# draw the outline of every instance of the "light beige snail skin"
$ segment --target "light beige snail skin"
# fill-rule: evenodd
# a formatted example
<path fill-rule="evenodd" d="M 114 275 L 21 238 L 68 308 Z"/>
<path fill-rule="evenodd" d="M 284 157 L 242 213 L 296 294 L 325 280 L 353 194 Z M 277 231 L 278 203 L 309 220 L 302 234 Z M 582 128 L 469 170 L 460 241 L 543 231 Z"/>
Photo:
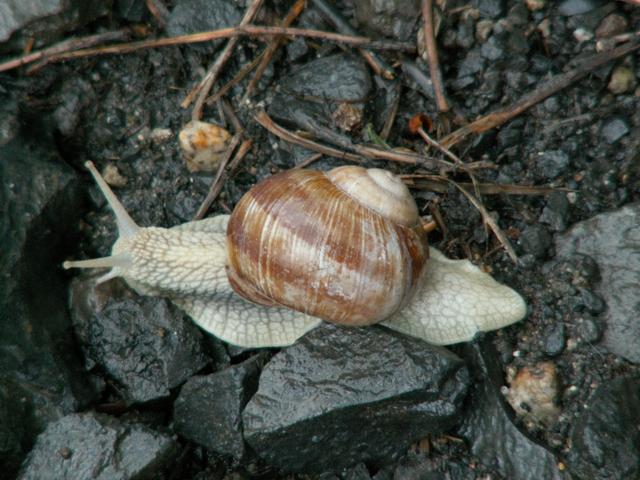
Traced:
<path fill-rule="evenodd" d="M 111 268 L 99 281 L 121 277 L 140 294 L 167 297 L 191 316 L 201 328 L 229 343 L 246 347 L 287 346 L 323 321 L 358 326 L 377 323 L 435 344 L 444 345 L 471 340 L 477 332 L 497 329 L 523 319 L 527 305 L 517 292 L 499 283 L 466 260 L 450 260 L 433 247 L 428 248 L 415 203 L 404 183 L 388 171 L 354 166 L 340 167 L 325 173 L 307 170 L 291 170 L 277 174 L 256 185 L 241 199 L 233 213 L 186 223 L 169 229 L 136 225 L 90 161 L 86 164 L 116 216 L 119 235 L 108 258 L 64 262 L 64 268 Z"/>

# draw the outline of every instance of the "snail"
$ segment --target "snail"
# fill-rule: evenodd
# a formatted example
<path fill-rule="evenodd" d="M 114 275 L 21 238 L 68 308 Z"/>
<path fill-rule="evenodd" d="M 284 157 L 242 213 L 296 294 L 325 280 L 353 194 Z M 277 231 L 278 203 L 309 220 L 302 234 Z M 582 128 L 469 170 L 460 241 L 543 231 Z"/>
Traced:
<path fill-rule="evenodd" d="M 168 297 L 202 328 L 229 343 L 246 347 L 288 346 L 324 320 L 340 324 L 359 326 L 377 323 L 434 344 L 445 345 L 471 340 L 478 331 L 489 331 L 514 323 L 526 315 L 526 304 L 520 295 L 465 260 L 450 260 L 426 242 L 415 200 L 400 179 L 386 170 L 347 166 L 324 173 L 310 170 L 289 170 L 270 177 L 251 188 L 241 199 L 231 215 L 220 215 L 167 228 L 137 226 L 91 162 L 85 163 L 116 216 L 119 235 L 109 257 L 64 262 L 64 268 L 111 268 L 98 282 L 122 276 L 138 294 Z"/>

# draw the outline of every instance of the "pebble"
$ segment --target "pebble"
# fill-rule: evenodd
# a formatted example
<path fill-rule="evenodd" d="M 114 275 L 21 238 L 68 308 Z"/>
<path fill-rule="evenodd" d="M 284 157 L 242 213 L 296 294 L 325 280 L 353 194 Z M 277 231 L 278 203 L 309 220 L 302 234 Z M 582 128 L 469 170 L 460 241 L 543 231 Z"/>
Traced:
<path fill-rule="evenodd" d="M 122 175 L 115 164 L 109 163 L 104 168 L 101 174 L 106 182 L 111 186 L 120 188 L 126 186 L 127 182 L 127 178 Z"/>
<path fill-rule="evenodd" d="M 596 38 L 601 39 L 610 37 L 625 32 L 628 27 L 628 21 L 626 17 L 617 13 L 612 13 L 603 19 L 595 31 Z"/>
<path fill-rule="evenodd" d="M 602 128 L 601 133 L 607 143 L 612 144 L 616 142 L 629 133 L 630 129 L 628 124 L 626 120 L 620 117 L 613 117 L 605 121 Z"/>
<path fill-rule="evenodd" d="M 610 92 L 614 94 L 621 94 L 633 91 L 635 88 L 637 82 L 633 70 L 626 66 L 621 65 L 614 68 L 614 69 L 611 75 L 609 83 L 607 87 Z"/>
<path fill-rule="evenodd" d="M 529 10 L 532 11 L 538 11 L 544 9 L 546 6 L 546 0 L 525 0 L 526 5 Z"/>
<path fill-rule="evenodd" d="M 536 161 L 538 174 L 544 179 L 549 180 L 553 179 L 559 176 L 567 170 L 570 163 L 568 154 L 561 150 L 548 150 L 541 153 Z"/>
<path fill-rule="evenodd" d="M 564 351 L 566 339 L 564 323 L 557 321 L 551 329 L 547 330 L 544 340 L 543 348 L 546 355 L 553 357 L 559 355 Z"/>
<path fill-rule="evenodd" d="M 539 218 L 539 222 L 549 225 L 553 231 L 560 232 L 566 230 L 569 220 L 569 209 L 570 205 L 566 195 L 564 192 L 554 192 L 549 195 L 546 204 Z"/>
<path fill-rule="evenodd" d="M 571 16 L 583 14 L 591 11 L 601 6 L 605 3 L 605 0 L 563 0 L 558 4 L 557 9 L 558 13 L 565 16 Z"/>
<path fill-rule="evenodd" d="M 506 4 L 505 0 L 476 0 L 476 7 L 479 11 L 482 17 L 495 19 L 504 16 L 506 9 Z"/>
<path fill-rule="evenodd" d="M 559 385 L 556 368 L 552 362 L 542 362 L 531 366 L 527 366 L 519 370 L 517 374 L 508 381 L 510 385 L 506 393 L 506 398 L 518 416 L 537 425 L 552 426 L 557 420 L 560 414 L 560 410 L 557 404 Z"/>
<path fill-rule="evenodd" d="M 534 225 L 526 228 L 522 233 L 519 242 L 525 252 L 533 255 L 538 258 L 542 258 L 545 257 L 552 243 L 552 238 L 546 229 L 546 228 L 541 225 Z"/>

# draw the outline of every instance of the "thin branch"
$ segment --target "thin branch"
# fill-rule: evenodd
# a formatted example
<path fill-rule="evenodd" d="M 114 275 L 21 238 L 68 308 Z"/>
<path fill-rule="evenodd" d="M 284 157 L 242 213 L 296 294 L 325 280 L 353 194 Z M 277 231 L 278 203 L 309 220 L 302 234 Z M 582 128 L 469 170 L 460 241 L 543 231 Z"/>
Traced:
<path fill-rule="evenodd" d="M 30 53 L 8 61 L 0 63 L 0 72 L 13 69 L 41 60 L 48 61 L 50 57 L 62 54 L 79 49 L 84 49 L 105 42 L 126 40 L 130 37 L 131 33 L 130 29 L 126 28 L 121 30 L 106 32 L 85 37 L 67 39 L 59 43 L 35 52 Z"/>
<path fill-rule="evenodd" d="M 357 36 L 358 32 L 351 25 L 332 5 L 325 0 L 311 0 L 315 7 L 324 19 L 334 27 L 339 33 Z M 395 78 L 393 69 L 377 54 L 363 48 L 358 49 L 360 54 L 371 67 L 377 75 L 390 80 Z"/>
<path fill-rule="evenodd" d="M 496 195 L 500 194 L 513 195 L 541 196 L 550 194 L 556 192 L 569 192 L 573 190 L 564 187 L 544 186 L 532 186 L 508 184 L 478 183 L 477 187 L 481 194 L 486 195 Z M 423 189 L 439 193 L 446 193 L 449 187 L 446 177 L 439 175 L 413 174 L 399 176 L 409 188 L 419 189 Z M 459 182 L 458 184 L 464 188 L 469 189 L 475 186 L 471 183 Z"/>
<path fill-rule="evenodd" d="M 317 143 L 311 140 L 306 139 L 276 124 L 263 109 L 254 115 L 254 119 L 262 126 L 270 132 L 280 138 L 286 141 L 320 153 L 326 155 L 347 160 L 358 163 L 361 163 L 364 159 L 359 156 Z"/>
<path fill-rule="evenodd" d="M 352 36 L 317 30 L 305 29 L 247 25 L 243 27 L 231 27 L 210 31 L 164 38 L 147 40 L 90 48 L 83 48 L 69 52 L 67 48 L 63 53 L 50 55 L 49 62 L 68 60 L 100 55 L 115 54 L 125 54 L 144 49 L 206 42 L 218 39 L 245 36 L 280 36 L 313 38 L 330 42 L 366 47 L 371 49 L 404 51 L 411 53 L 415 52 L 415 46 L 407 42 L 387 41 L 374 41 L 367 37 Z M 0 64 L 0 72 L 28 64 L 43 58 L 42 50 Z"/>
<path fill-rule="evenodd" d="M 491 229 L 496 237 L 504 247 L 507 253 L 516 265 L 518 262 L 518 258 L 509 240 L 497 224 L 497 223 L 478 199 L 462 186 L 452 180 L 446 179 L 448 183 L 455 186 L 474 206 L 480 213 L 484 221 Z"/>
<path fill-rule="evenodd" d="M 228 41 L 225 47 L 199 84 L 189 93 L 181 105 L 184 109 L 189 105 L 194 97 L 197 97 L 192 111 L 192 120 L 200 120 L 205 100 L 222 69 L 232 54 L 240 37 L 231 37 Z M 255 18 L 264 0 L 253 0 L 247 9 L 240 23 L 240 27 L 247 25 Z"/>
<path fill-rule="evenodd" d="M 282 37 L 274 37 L 269 40 L 269 43 L 261 56 L 261 59 L 254 75 L 249 82 L 242 100 L 244 101 L 251 97 L 256 86 L 270 62 L 273 56 L 282 42 Z M 297 0 L 286 15 L 281 24 L 282 27 L 289 27 L 300 14 L 303 10 L 306 4 L 306 0 Z"/>
<path fill-rule="evenodd" d="M 433 4 L 432 0 L 422 0 L 422 10 L 425 48 L 427 53 L 428 61 L 437 105 L 440 112 L 448 112 L 450 108 L 446 99 L 438 57 L 437 47 L 435 39 L 433 16 Z"/>
<path fill-rule="evenodd" d="M 462 127 L 441 139 L 440 144 L 446 148 L 450 148 L 472 134 L 478 134 L 499 126 L 517 116 L 532 106 L 563 89 L 580 79 L 599 67 L 613 60 L 623 56 L 640 48 L 640 43 L 632 43 L 610 50 L 595 54 L 580 62 L 577 67 L 567 72 L 553 77 L 531 92 L 525 95 L 515 103 L 503 109 L 493 112 L 478 119 L 473 122 Z"/>
<path fill-rule="evenodd" d="M 264 50 L 258 55 L 250 62 L 243 67 L 241 69 L 233 78 L 222 87 L 213 95 L 207 98 L 205 102 L 208 106 L 216 102 L 225 95 L 236 85 L 246 77 L 258 64 L 264 56 L 266 50 Z"/>
<path fill-rule="evenodd" d="M 166 25 L 169 15 L 169 11 L 166 6 L 162 2 L 162 0 L 145 0 L 146 7 L 156 20 L 160 27 L 164 27 Z"/>

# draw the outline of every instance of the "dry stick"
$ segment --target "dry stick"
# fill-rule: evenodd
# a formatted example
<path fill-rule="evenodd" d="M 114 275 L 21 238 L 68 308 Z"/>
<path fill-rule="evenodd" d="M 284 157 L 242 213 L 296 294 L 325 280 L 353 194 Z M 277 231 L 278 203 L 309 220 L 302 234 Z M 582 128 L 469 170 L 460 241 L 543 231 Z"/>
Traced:
<path fill-rule="evenodd" d="M 464 194 L 467 198 L 481 214 L 484 222 L 489 226 L 505 249 L 510 258 L 517 264 L 518 262 L 518 258 L 509 240 L 483 205 L 476 197 L 460 185 L 452 180 L 446 179 L 448 183 L 455 186 L 460 192 Z"/>
<path fill-rule="evenodd" d="M 225 47 L 199 84 L 190 92 L 181 104 L 184 109 L 189 105 L 194 97 L 197 97 L 192 111 L 192 120 L 200 120 L 205 100 L 225 64 L 232 54 L 239 39 L 237 36 L 229 39 Z M 239 26 L 244 26 L 250 23 L 257 14 L 264 0 L 253 0 L 247 9 L 241 21 Z"/>
<path fill-rule="evenodd" d="M 386 119 L 382 129 L 379 135 L 382 140 L 387 141 L 389 136 L 396 117 L 400 101 L 400 93 L 395 98 L 392 105 L 388 115 Z M 400 91 L 401 85 L 398 83 L 395 88 L 396 88 Z"/>
<path fill-rule="evenodd" d="M 532 186 L 509 184 L 478 183 L 477 187 L 481 194 L 486 195 L 496 195 L 500 194 L 513 195 L 541 196 L 556 192 L 569 192 L 572 190 L 564 187 L 542 186 Z M 410 188 L 419 189 L 424 189 L 439 193 L 446 193 L 449 187 L 445 177 L 438 175 L 413 174 L 399 176 Z M 462 182 L 458 184 L 465 188 L 473 188 L 474 184 Z"/>
<path fill-rule="evenodd" d="M 201 43 L 217 39 L 244 36 L 285 36 L 314 38 L 331 42 L 360 46 L 365 46 L 371 49 L 403 51 L 410 53 L 415 52 L 415 46 L 405 42 L 389 41 L 373 41 L 367 37 L 360 37 L 340 34 L 318 30 L 248 25 L 243 27 L 231 27 L 210 31 L 172 37 L 139 41 L 92 48 L 83 48 L 79 50 L 71 51 L 66 47 L 62 53 L 50 55 L 48 62 L 61 61 L 99 55 L 116 54 L 124 54 L 143 49 L 156 48 L 195 43 Z M 44 57 L 39 51 L 0 64 L 0 72 L 18 67 L 38 60 Z"/>
<path fill-rule="evenodd" d="M 233 171 L 244 157 L 251 146 L 252 141 L 246 138 L 240 146 L 231 162 L 228 161 L 230 156 L 225 156 L 223 163 L 221 163 L 215 178 L 205 199 L 194 217 L 194 220 L 198 220 L 202 219 L 219 194 L 222 189 L 222 187 L 229 176 L 229 172 Z M 236 134 L 232 140 L 240 139 L 241 135 Z M 227 164 L 229 165 L 229 169 L 225 171 Z M 235 144 L 232 148 L 235 149 Z"/>
<path fill-rule="evenodd" d="M 356 155 L 323 145 L 295 134 L 276 124 L 268 115 L 264 110 L 260 110 L 254 115 L 254 119 L 262 126 L 270 132 L 283 140 L 326 155 L 344 159 L 359 163 L 365 160 L 360 156 Z"/>
<path fill-rule="evenodd" d="M 308 157 L 299 164 L 298 164 L 291 169 L 301 169 L 305 168 L 314 162 L 320 159 L 323 155 L 324 154 L 318 153 L 314 153 Z"/>
<path fill-rule="evenodd" d="M 325 0 L 311 0 L 314 5 L 324 19 L 334 27 L 339 32 L 343 34 L 354 35 L 358 35 L 358 33 L 342 15 Z M 377 75 L 390 80 L 394 79 L 395 76 L 392 68 L 379 56 L 375 53 L 362 48 L 357 49 L 360 54 L 371 67 Z"/>
<path fill-rule="evenodd" d="M 147 8 L 156 20 L 158 24 L 162 27 L 166 25 L 169 14 L 168 10 L 161 0 L 144 0 Z"/>
<path fill-rule="evenodd" d="M 9 70 L 41 60 L 47 61 L 50 57 L 71 51 L 81 49 L 105 42 L 120 40 L 124 40 L 130 37 L 131 29 L 123 29 L 121 30 L 106 32 L 85 37 L 68 39 L 54 45 L 41 50 L 24 55 L 18 58 L 7 61 L 0 64 L 0 72 Z"/>
<path fill-rule="evenodd" d="M 253 76 L 248 84 L 244 96 L 243 94 L 242 102 L 251 97 L 256 86 L 270 62 L 273 56 L 282 42 L 282 37 L 275 37 L 269 40 L 269 43 L 261 56 L 261 60 Z M 289 27 L 300 14 L 303 10 L 306 4 L 306 0 L 297 0 L 286 15 L 281 24 L 282 27 Z"/>
<path fill-rule="evenodd" d="M 194 220 L 201 220 L 207 212 L 213 202 L 219 191 L 216 191 L 217 186 L 223 175 L 226 167 L 234 151 L 242 138 L 242 133 L 235 133 L 229 144 L 229 146 L 219 166 L 215 177 L 212 183 L 208 193 L 204 200 L 198 209 L 194 217 Z"/>
<path fill-rule="evenodd" d="M 228 93 L 228 91 L 241 81 L 256 67 L 263 57 L 265 53 L 265 49 L 260 54 L 256 56 L 253 60 L 246 65 L 228 82 L 213 95 L 207 98 L 205 102 L 208 106 L 216 102 L 221 98 Z"/>
<path fill-rule="evenodd" d="M 616 59 L 640 48 L 640 43 L 631 43 L 614 49 L 593 55 L 579 63 L 577 67 L 563 74 L 556 75 L 538 88 L 527 94 L 514 104 L 504 109 L 493 112 L 476 120 L 469 124 L 464 126 L 441 139 L 440 144 L 446 148 L 450 148 L 472 134 L 481 133 L 496 127 L 512 119 L 532 106 L 563 89 L 609 61 Z"/>
<path fill-rule="evenodd" d="M 450 108 L 446 99 L 439 62 L 434 30 L 433 13 L 433 9 L 432 0 L 422 0 L 422 14 L 424 22 L 424 39 L 428 62 L 438 109 L 441 112 L 448 112 Z"/>

